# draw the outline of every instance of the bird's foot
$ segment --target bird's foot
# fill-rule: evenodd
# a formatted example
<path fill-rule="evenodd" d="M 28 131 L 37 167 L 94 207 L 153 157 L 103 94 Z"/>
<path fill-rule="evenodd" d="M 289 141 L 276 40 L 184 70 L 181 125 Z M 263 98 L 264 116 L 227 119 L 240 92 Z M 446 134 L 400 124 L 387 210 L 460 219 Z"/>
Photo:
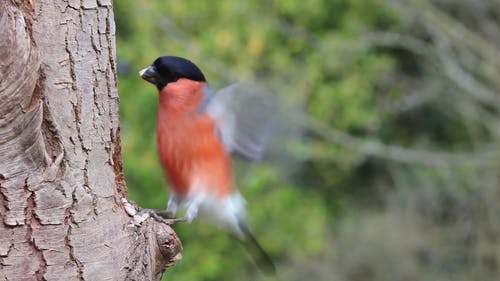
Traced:
<path fill-rule="evenodd" d="M 141 208 L 133 201 L 129 200 L 123 197 L 122 200 L 123 206 L 127 214 L 133 218 L 136 225 L 139 225 L 150 217 L 157 221 L 170 225 L 179 222 L 184 222 L 188 221 L 186 217 L 180 218 L 175 218 L 175 215 L 167 210 L 149 209 L 145 209 Z"/>
<path fill-rule="evenodd" d="M 143 209 L 138 213 L 141 214 L 146 214 L 150 217 L 159 222 L 161 222 L 169 225 L 180 222 L 187 222 L 186 218 L 178 218 L 172 217 L 170 213 L 169 212 L 165 210 L 149 209 Z"/>

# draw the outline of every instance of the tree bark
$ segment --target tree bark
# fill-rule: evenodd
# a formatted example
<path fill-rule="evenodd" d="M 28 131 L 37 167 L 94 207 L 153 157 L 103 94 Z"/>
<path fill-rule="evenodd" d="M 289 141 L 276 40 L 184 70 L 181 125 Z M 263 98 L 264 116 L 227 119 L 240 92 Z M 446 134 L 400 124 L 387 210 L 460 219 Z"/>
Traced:
<path fill-rule="evenodd" d="M 111 0 L 52 1 L 48 0 L 39 1 L 1 0 L 0 5 L 0 267 L 0 280 L 159 280 L 166 267 L 174 263 L 182 248 L 179 239 L 168 225 L 149 219 L 142 221 L 126 200 L 127 190 L 122 172 L 116 80 L 115 41 L 115 29 Z"/>

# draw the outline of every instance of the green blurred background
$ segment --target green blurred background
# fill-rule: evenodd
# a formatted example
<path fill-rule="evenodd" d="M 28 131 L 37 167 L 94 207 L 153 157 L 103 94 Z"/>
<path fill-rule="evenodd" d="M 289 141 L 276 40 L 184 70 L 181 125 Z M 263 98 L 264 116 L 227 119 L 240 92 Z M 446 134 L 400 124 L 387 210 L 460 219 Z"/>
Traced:
<path fill-rule="evenodd" d="M 279 280 L 434 280 L 498 280 L 500 273 L 500 157 L 500 5 L 498 1 L 460 0 L 407 0 L 215 1 L 143 1 L 121 0 L 115 3 L 122 140 L 126 179 L 131 198 L 147 208 L 165 208 L 167 200 L 166 186 L 156 154 L 155 130 L 157 97 L 155 88 L 141 80 L 136 71 L 148 65 L 158 56 L 168 54 L 187 57 L 199 65 L 212 86 L 217 88 L 238 80 L 258 81 L 307 114 L 307 129 L 302 134 L 306 142 L 295 145 L 291 155 L 294 161 L 292 175 L 285 180 L 278 173 L 288 166 L 259 165 L 239 175 L 238 186 L 248 202 L 249 223 L 262 244 L 274 258 L 278 266 Z M 198 222 L 191 225 L 178 224 L 174 227 L 184 243 L 183 259 L 166 273 L 164 280 L 275 280 L 261 275 L 241 246 L 216 228 Z"/>

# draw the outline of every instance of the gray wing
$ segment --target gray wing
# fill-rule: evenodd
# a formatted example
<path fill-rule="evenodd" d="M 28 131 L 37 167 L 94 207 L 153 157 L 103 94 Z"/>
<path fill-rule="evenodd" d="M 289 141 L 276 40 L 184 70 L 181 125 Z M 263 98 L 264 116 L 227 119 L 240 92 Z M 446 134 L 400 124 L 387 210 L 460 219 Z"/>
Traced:
<path fill-rule="evenodd" d="M 239 156 L 248 161 L 258 161 L 263 157 L 269 138 L 270 134 L 273 129 L 276 111 L 276 101 L 274 97 L 271 93 L 246 84 L 237 83 L 226 87 L 213 94 L 209 94 L 204 105 L 204 110 L 216 120 L 217 128 L 221 138 L 228 151 Z"/>

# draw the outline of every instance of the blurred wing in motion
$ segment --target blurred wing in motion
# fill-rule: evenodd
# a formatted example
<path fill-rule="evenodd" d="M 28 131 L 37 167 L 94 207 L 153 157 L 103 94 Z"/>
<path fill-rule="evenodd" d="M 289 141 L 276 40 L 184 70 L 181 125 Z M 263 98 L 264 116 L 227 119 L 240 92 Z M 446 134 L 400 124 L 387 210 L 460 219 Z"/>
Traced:
<path fill-rule="evenodd" d="M 216 93 L 208 97 L 204 106 L 206 110 L 216 121 L 218 132 L 224 144 L 230 152 L 248 161 L 258 161 L 262 159 L 272 131 L 276 125 L 277 109 L 275 97 L 270 93 L 252 86 L 239 83 L 236 83 L 222 89 Z"/>

